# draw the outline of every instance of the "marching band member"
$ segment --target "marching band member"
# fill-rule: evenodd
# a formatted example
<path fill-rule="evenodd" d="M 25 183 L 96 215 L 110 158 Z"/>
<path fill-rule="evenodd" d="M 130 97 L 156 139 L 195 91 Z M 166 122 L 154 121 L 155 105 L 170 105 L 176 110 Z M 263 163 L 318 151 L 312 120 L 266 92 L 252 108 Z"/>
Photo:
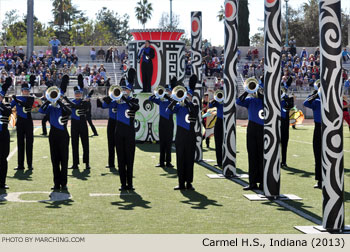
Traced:
<path fill-rule="evenodd" d="M 107 131 L 108 151 L 108 165 L 106 165 L 106 168 L 115 168 L 115 131 L 117 122 L 117 118 L 116 101 L 111 99 L 109 96 L 107 96 L 103 98 L 103 104 L 100 99 L 97 99 L 97 106 L 98 108 L 107 109 L 108 107 L 109 113 L 108 123 L 107 126 Z"/>
<path fill-rule="evenodd" d="M 78 79 L 78 86 L 74 87 L 75 98 L 71 101 L 65 96 L 62 98 L 69 103 L 68 104 L 72 111 L 71 116 L 71 136 L 72 140 L 73 160 L 73 165 L 70 169 L 79 169 L 79 137 L 82 143 L 83 149 L 83 163 L 85 163 L 85 169 L 90 169 L 89 160 L 89 145 L 88 128 L 86 119 L 87 107 L 87 102 L 83 98 L 83 84 L 80 77 Z M 89 97 L 91 96 L 93 91 L 90 91 Z"/>
<path fill-rule="evenodd" d="M 186 93 L 185 88 L 181 87 L 177 87 L 172 91 L 174 92 L 172 96 L 173 100 L 169 105 L 168 109 L 172 110 L 176 115 L 177 129 L 175 142 L 176 148 L 177 171 L 178 177 L 178 186 L 175 187 L 174 190 L 182 190 L 186 189 L 190 190 L 194 190 L 194 187 L 192 186 L 193 178 L 193 171 L 195 152 L 195 147 L 196 141 L 195 136 L 195 132 L 194 128 L 198 114 L 198 105 L 194 105 L 192 102 L 193 92 L 195 85 L 199 78 L 195 75 L 191 75 L 189 82 L 189 89 Z M 182 99 L 177 98 L 176 88 L 178 88 L 178 93 L 181 93 Z"/>
<path fill-rule="evenodd" d="M 223 105 L 224 97 L 223 93 L 220 88 L 219 90 L 221 91 L 215 93 L 214 96 L 214 100 L 209 103 L 209 108 L 217 107 L 217 117 L 214 129 L 215 145 L 217 163 L 216 167 L 217 166 L 221 168 L 222 166 L 222 160 L 223 156 L 222 152 L 223 144 L 223 139 L 224 135 L 223 134 L 224 130 L 223 121 L 223 109 L 224 103 Z"/>
<path fill-rule="evenodd" d="M 170 97 L 171 91 L 176 85 L 177 81 L 176 77 L 171 78 L 171 83 L 170 87 L 166 88 L 166 94 L 164 91 L 163 97 L 158 96 L 154 95 L 150 96 L 149 100 L 160 106 L 159 107 L 159 137 L 160 155 L 159 164 L 155 167 L 175 167 L 171 163 L 171 149 L 173 138 L 174 125 L 173 120 L 173 115 L 172 111 L 167 109 L 167 108 L 172 100 Z"/>
<path fill-rule="evenodd" d="M 155 51 L 154 49 L 150 47 L 150 41 L 146 39 L 145 43 L 145 47 L 141 49 L 138 55 L 138 60 L 142 59 L 141 67 L 143 84 L 143 92 L 151 92 L 151 85 L 153 70 L 153 65 L 152 60 L 155 56 Z"/>
<path fill-rule="evenodd" d="M 286 158 L 287 160 L 287 150 L 289 138 L 289 129 L 290 125 L 289 116 L 289 112 L 294 106 L 294 97 L 289 97 L 287 93 L 287 91 L 288 87 L 284 86 L 282 87 L 281 104 L 281 146 L 282 158 L 281 167 L 287 167 Z"/>
<path fill-rule="evenodd" d="M 12 81 L 11 77 L 7 77 L 4 84 L 0 88 L 0 189 L 10 189 L 6 184 L 6 178 L 8 169 L 8 165 L 7 158 L 9 154 L 10 148 L 10 137 L 8 129 L 9 117 L 12 112 L 11 107 L 7 104 L 4 103 L 5 95 L 8 89 L 11 85 Z"/>
<path fill-rule="evenodd" d="M 318 91 L 316 90 L 315 90 L 312 95 L 309 96 L 304 102 L 304 106 L 313 110 L 314 124 L 315 124 L 313 136 L 313 148 L 315 163 L 315 180 L 317 180 L 317 182 L 314 186 L 314 188 L 322 189 L 322 174 L 321 170 L 322 160 L 322 140 L 321 121 L 322 123 L 321 114 L 321 103 Z"/>
<path fill-rule="evenodd" d="M 263 161 L 264 145 L 263 141 L 264 133 L 264 111 L 263 102 L 264 96 L 262 87 L 259 87 L 257 82 L 254 78 L 250 78 L 245 81 L 245 86 L 248 87 L 252 84 L 251 83 L 255 84 L 255 88 L 246 88 L 246 90 L 240 97 L 236 99 L 236 104 L 244 107 L 248 109 L 248 115 L 247 138 L 247 145 L 249 168 L 249 186 L 244 187 L 243 190 L 249 190 L 258 189 L 263 190 Z M 254 95 L 247 97 L 249 93 Z M 260 183 L 258 188 L 257 183 Z"/>
<path fill-rule="evenodd" d="M 58 98 L 55 100 L 49 97 L 39 110 L 39 112 L 49 116 L 49 119 L 51 127 L 49 134 L 49 138 L 50 152 L 53 171 L 53 176 L 54 186 L 50 189 L 55 190 L 67 190 L 67 174 L 69 154 L 69 137 L 67 129 L 67 124 L 71 111 L 67 106 L 62 103 L 60 99 L 60 95 L 58 95 L 59 89 L 52 90 Z M 64 77 L 61 86 L 61 96 L 65 93 L 68 83 L 66 77 Z M 50 96 L 50 93 L 47 93 L 47 96 Z"/>
<path fill-rule="evenodd" d="M 128 77 L 126 82 L 126 86 L 122 86 L 125 93 L 121 98 L 119 102 L 115 103 L 115 107 L 117 112 L 117 119 L 115 133 L 115 141 L 117 153 L 118 166 L 121 184 L 120 190 L 135 190 L 133 186 L 133 170 L 135 151 L 135 133 L 134 122 L 135 114 L 139 109 L 138 99 L 130 97 L 130 94 L 133 88 L 134 79 L 136 74 L 136 69 L 130 68 L 128 72 Z"/>
<path fill-rule="evenodd" d="M 22 96 L 18 96 L 13 95 L 12 97 L 13 99 L 11 103 L 11 108 L 16 106 L 17 114 L 17 120 L 16 124 L 17 134 L 18 159 L 18 167 L 14 170 L 24 170 L 24 154 L 26 151 L 26 154 L 28 169 L 31 170 L 33 169 L 32 163 L 33 153 L 33 143 L 34 139 L 33 134 L 33 122 L 31 114 L 31 110 L 34 102 L 34 97 L 29 96 L 30 92 L 30 86 L 26 83 L 22 85 Z"/>

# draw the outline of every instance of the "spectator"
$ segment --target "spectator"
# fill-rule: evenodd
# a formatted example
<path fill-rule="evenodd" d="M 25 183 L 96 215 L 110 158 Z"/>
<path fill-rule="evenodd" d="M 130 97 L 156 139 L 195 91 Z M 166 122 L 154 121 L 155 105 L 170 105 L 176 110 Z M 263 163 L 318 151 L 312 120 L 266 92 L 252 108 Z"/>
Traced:
<path fill-rule="evenodd" d="M 78 57 L 76 56 L 78 56 L 77 51 L 77 49 L 73 46 L 71 51 L 71 55 L 74 56 Z"/>
<path fill-rule="evenodd" d="M 92 47 L 90 52 L 90 56 L 93 62 L 94 60 L 95 62 L 96 56 L 96 52 L 94 47 Z"/>
<path fill-rule="evenodd" d="M 62 49 L 63 54 L 68 55 L 70 53 L 70 49 L 66 46 Z"/>
<path fill-rule="evenodd" d="M 84 70 L 83 70 L 81 65 L 79 65 L 76 71 L 76 75 L 83 74 Z"/>
<path fill-rule="evenodd" d="M 252 59 L 254 60 L 255 59 L 259 59 L 259 52 L 257 48 L 255 48 L 252 52 Z"/>
<path fill-rule="evenodd" d="M 308 58 L 308 54 L 306 50 L 306 48 L 303 48 L 300 54 L 300 58 L 304 58 L 307 59 Z"/>
<path fill-rule="evenodd" d="M 97 60 L 104 60 L 105 58 L 105 52 L 102 47 L 101 47 L 97 53 Z"/>
<path fill-rule="evenodd" d="M 246 59 L 250 61 L 252 58 L 252 53 L 250 49 L 247 51 L 246 58 Z"/>
<path fill-rule="evenodd" d="M 317 47 L 314 53 L 314 56 L 316 59 L 320 56 L 320 52 L 319 47 Z"/>
<path fill-rule="evenodd" d="M 73 64 L 71 64 L 70 69 L 69 75 L 73 76 L 76 75 L 77 71 L 77 69 L 75 65 Z"/>
<path fill-rule="evenodd" d="M 56 55 L 58 52 L 59 47 L 61 44 L 61 43 L 56 37 L 55 35 L 52 40 L 48 43 L 51 45 L 52 51 L 52 55 Z"/>
<path fill-rule="evenodd" d="M 350 76 L 344 83 L 344 94 L 346 95 L 350 95 Z"/>
<path fill-rule="evenodd" d="M 348 53 L 346 48 L 344 48 L 342 52 L 342 56 L 344 63 L 348 62 L 346 61 L 350 59 L 349 53 Z"/>
<path fill-rule="evenodd" d="M 48 56 L 52 56 L 52 51 L 50 46 L 47 47 L 49 48 L 47 48 L 45 53 L 46 55 L 46 56 L 50 57 Z"/>

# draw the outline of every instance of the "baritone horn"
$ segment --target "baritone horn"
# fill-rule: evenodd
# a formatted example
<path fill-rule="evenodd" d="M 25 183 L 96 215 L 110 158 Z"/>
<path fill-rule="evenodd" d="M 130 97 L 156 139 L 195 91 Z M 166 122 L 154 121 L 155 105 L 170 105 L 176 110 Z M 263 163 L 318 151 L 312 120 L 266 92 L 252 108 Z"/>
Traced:
<path fill-rule="evenodd" d="M 244 81 L 244 85 L 243 86 L 245 91 L 250 94 L 253 94 L 257 92 L 259 88 L 259 83 L 257 79 L 253 77 L 249 78 L 248 78 Z"/>
<path fill-rule="evenodd" d="M 222 103 L 224 100 L 224 94 L 223 90 L 218 89 L 218 90 L 215 91 L 214 96 L 214 100 L 215 100 L 220 103 Z"/>
<path fill-rule="evenodd" d="M 166 93 L 166 91 L 164 87 L 162 86 L 158 86 L 154 91 L 155 96 L 159 99 L 165 98 L 164 97 Z"/>
<path fill-rule="evenodd" d="M 187 96 L 187 91 L 185 87 L 181 86 L 177 86 L 173 89 L 171 97 L 176 101 L 179 102 L 181 102 L 185 100 Z"/>
<path fill-rule="evenodd" d="M 116 100 L 117 101 L 121 99 L 124 93 L 123 94 L 123 90 L 120 86 L 116 85 L 112 85 L 109 89 L 109 93 L 108 91 L 109 96 L 112 100 Z"/>
<path fill-rule="evenodd" d="M 55 86 L 51 86 L 53 87 L 49 87 L 46 91 L 45 95 L 46 99 L 52 103 L 56 103 L 60 98 L 61 97 L 61 93 L 59 88 Z"/>

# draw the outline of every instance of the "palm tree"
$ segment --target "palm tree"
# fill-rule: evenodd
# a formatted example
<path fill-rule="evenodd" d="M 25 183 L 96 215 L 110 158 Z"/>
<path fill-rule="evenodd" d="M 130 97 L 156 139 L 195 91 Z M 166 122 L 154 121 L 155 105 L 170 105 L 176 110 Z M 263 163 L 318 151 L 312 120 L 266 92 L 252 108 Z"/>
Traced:
<path fill-rule="evenodd" d="M 139 0 L 141 1 L 137 2 L 137 6 L 135 8 L 135 12 L 137 20 L 143 25 L 143 28 L 145 28 L 145 25 L 149 19 L 151 19 L 153 9 L 152 7 L 152 3 L 148 3 L 148 0 Z"/>
<path fill-rule="evenodd" d="M 62 31 L 64 26 L 68 23 L 69 24 L 71 20 L 71 17 L 70 17 L 73 7 L 71 1 L 72 0 L 53 0 L 53 4 L 52 2 L 53 7 L 52 11 L 54 18 L 53 25 L 59 26 L 58 27 L 60 32 L 61 31 Z"/>
<path fill-rule="evenodd" d="M 217 17 L 219 20 L 219 22 L 224 21 L 225 17 L 225 11 L 223 6 L 221 5 L 220 9 L 218 13 Z"/>

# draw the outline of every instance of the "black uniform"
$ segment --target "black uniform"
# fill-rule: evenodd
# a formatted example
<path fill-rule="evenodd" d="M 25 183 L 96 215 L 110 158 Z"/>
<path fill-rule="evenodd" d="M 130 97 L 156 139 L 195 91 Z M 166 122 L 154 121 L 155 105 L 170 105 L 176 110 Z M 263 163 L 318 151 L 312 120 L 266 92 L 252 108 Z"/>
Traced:
<path fill-rule="evenodd" d="M 287 166 L 286 162 L 287 156 L 287 150 L 289 138 L 289 126 L 290 128 L 289 113 L 290 109 L 294 107 L 294 101 L 293 97 L 287 97 L 289 96 L 285 93 L 282 97 L 281 104 L 281 145 L 282 159 L 281 166 Z"/>
<path fill-rule="evenodd" d="M 209 108 L 217 107 L 217 117 L 214 130 L 215 143 L 217 164 L 220 167 L 222 167 L 222 162 L 223 156 L 222 152 L 223 146 L 224 133 L 223 135 L 224 130 L 223 121 L 223 103 L 220 103 L 214 100 L 215 101 L 213 101 L 209 103 Z"/>
<path fill-rule="evenodd" d="M 67 129 L 67 124 L 68 118 L 71 113 L 70 109 L 65 106 L 62 102 L 58 101 L 56 106 L 48 103 L 50 102 L 45 102 L 38 112 L 48 114 L 50 119 L 50 123 L 51 127 L 49 135 L 49 139 L 51 159 L 53 169 L 54 181 L 54 185 L 53 189 L 57 190 L 61 189 L 66 189 L 67 183 L 67 174 L 69 154 L 69 137 Z"/>
<path fill-rule="evenodd" d="M 8 165 L 7 158 L 9 154 L 10 146 L 10 137 L 8 129 L 9 116 L 11 115 L 11 108 L 1 102 L 0 103 L 0 189 L 6 189 L 6 178 L 8 169 Z"/>
<path fill-rule="evenodd" d="M 94 136 L 98 136 L 97 130 L 96 129 L 94 125 L 93 124 L 91 116 L 91 102 L 89 101 L 85 102 L 87 103 L 87 110 L 86 117 L 87 121 L 90 126 L 92 131 L 93 131 Z"/>
<path fill-rule="evenodd" d="M 128 189 L 133 190 L 133 170 L 135 150 L 135 133 L 134 122 L 135 112 L 139 110 L 138 99 L 123 96 L 122 101 L 114 103 L 114 108 L 116 108 L 117 114 L 117 119 L 115 131 L 115 141 L 117 153 L 118 166 L 121 184 L 121 190 L 126 190 Z"/>
<path fill-rule="evenodd" d="M 47 130 L 46 123 L 50 120 L 49 115 L 50 114 L 45 114 L 45 115 L 42 120 L 42 135 L 47 135 Z"/>
<path fill-rule="evenodd" d="M 72 168 L 77 170 L 79 163 L 79 137 L 82 143 L 83 149 L 83 161 L 86 165 L 86 169 L 90 169 L 89 162 L 89 144 L 88 129 L 86 117 L 87 110 L 88 106 L 87 107 L 87 102 L 81 99 L 77 100 L 75 99 L 71 101 L 65 97 L 65 99 L 69 104 L 72 110 L 71 117 L 71 136 L 72 140 L 73 160 L 73 164 Z"/>
<path fill-rule="evenodd" d="M 26 151 L 26 154 L 28 169 L 32 169 L 33 147 L 33 143 L 34 139 L 33 134 L 33 121 L 31 116 L 31 112 L 32 106 L 34 102 L 34 97 L 26 96 L 13 96 L 13 100 L 11 103 L 11 109 L 16 105 L 17 115 L 17 120 L 16 124 L 17 134 L 18 158 L 18 165 L 17 169 L 24 169 L 24 154 Z"/>
<path fill-rule="evenodd" d="M 139 53 L 138 58 L 142 57 L 141 70 L 142 74 L 143 92 L 151 92 L 151 84 L 153 72 L 153 65 L 152 60 L 155 56 L 155 52 L 153 48 L 149 47 L 144 47 Z"/>
<path fill-rule="evenodd" d="M 192 190 L 194 189 L 192 185 L 193 179 L 193 173 L 195 153 L 195 149 L 196 141 L 195 132 L 194 128 L 198 114 L 198 106 L 196 106 L 191 102 L 185 99 L 184 103 L 179 104 L 174 101 L 169 105 L 169 109 L 173 111 L 176 115 L 177 129 L 175 141 L 176 150 L 177 168 L 178 179 L 179 185 L 173 189 L 177 190 L 179 189 L 181 190 L 186 188 Z"/>

